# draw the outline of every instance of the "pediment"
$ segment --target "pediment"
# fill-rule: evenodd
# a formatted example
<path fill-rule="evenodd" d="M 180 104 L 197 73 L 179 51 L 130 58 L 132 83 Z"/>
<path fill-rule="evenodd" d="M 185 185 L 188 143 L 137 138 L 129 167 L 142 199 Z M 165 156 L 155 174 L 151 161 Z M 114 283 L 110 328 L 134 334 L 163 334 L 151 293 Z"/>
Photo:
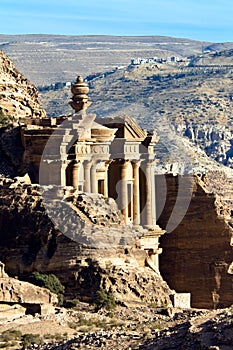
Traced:
<path fill-rule="evenodd" d="M 116 138 L 124 138 L 128 140 L 142 141 L 146 138 L 147 134 L 147 132 L 140 127 L 133 118 L 126 115 L 121 115 L 123 116 L 111 117 L 105 117 L 97 119 L 96 121 L 102 125 L 107 126 L 105 127 L 117 129 L 116 136 Z"/>

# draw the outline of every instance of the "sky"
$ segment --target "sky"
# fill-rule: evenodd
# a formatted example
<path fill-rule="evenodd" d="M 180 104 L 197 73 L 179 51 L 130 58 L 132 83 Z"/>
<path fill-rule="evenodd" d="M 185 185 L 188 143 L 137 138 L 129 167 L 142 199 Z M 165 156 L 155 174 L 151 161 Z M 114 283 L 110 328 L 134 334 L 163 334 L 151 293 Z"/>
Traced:
<path fill-rule="evenodd" d="M 191 39 L 216 42 L 233 41 L 233 0 L 227 0 L 111 0 L 0 0 L 0 12 L 1 16 L 0 25 L 0 34 L 50 34 L 73 35 L 122 35 L 126 36 L 131 35 L 160 35 Z"/>

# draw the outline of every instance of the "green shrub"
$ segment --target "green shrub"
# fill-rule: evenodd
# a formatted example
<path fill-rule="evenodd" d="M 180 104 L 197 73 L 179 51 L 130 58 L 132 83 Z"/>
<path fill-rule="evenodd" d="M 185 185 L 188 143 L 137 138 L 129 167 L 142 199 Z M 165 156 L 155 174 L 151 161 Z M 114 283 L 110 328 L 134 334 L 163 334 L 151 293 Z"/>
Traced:
<path fill-rule="evenodd" d="M 48 289 L 52 292 L 58 295 L 58 300 L 60 306 L 63 302 L 63 295 L 65 288 L 61 283 L 59 279 L 53 274 L 42 274 L 38 272 L 33 272 L 31 276 L 29 277 L 29 281 L 34 284 L 38 286 L 43 287 Z"/>
<path fill-rule="evenodd" d="M 2 332 L 0 336 L 0 341 L 7 342 L 13 340 L 21 340 L 22 334 L 20 331 L 16 330 L 7 330 L 3 332 Z"/>
<path fill-rule="evenodd" d="M 75 299 L 70 300 L 66 300 L 63 304 L 64 307 L 69 308 L 73 308 L 77 307 L 80 302 L 79 300 L 75 298 Z"/>
<path fill-rule="evenodd" d="M 28 333 L 30 334 L 24 334 L 22 337 L 22 345 L 23 349 L 25 349 L 30 346 L 33 345 L 41 345 L 43 344 L 43 340 L 41 339 L 39 334 L 34 334 Z"/>
<path fill-rule="evenodd" d="M 14 117 L 7 115 L 5 115 L 0 109 L 0 127 L 4 127 L 13 122 L 14 121 Z"/>
<path fill-rule="evenodd" d="M 96 294 L 96 298 L 95 303 L 97 311 L 98 310 L 102 308 L 104 308 L 108 310 L 111 310 L 115 308 L 116 304 L 114 296 L 112 293 L 113 292 L 108 291 L 108 292 L 103 289 L 100 289 Z"/>

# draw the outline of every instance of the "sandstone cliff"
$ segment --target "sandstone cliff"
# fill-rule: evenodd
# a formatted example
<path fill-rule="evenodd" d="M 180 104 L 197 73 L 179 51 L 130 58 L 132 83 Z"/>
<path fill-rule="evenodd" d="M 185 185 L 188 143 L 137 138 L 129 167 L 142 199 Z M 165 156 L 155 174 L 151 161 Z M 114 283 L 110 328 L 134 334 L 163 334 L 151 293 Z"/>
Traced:
<path fill-rule="evenodd" d="M 178 292 L 191 292 L 193 307 L 225 307 L 232 304 L 232 282 L 233 278 L 231 268 L 233 259 L 232 238 L 233 231 L 231 218 L 232 208 L 232 182 L 223 174 L 214 172 L 201 177 L 190 177 L 189 187 L 183 194 L 179 191 L 179 198 L 181 204 L 178 208 L 178 212 L 182 210 L 182 203 L 189 194 L 191 194 L 191 201 L 186 213 L 181 222 L 174 225 L 174 229 L 170 232 L 161 237 L 161 246 L 163 249 L 160 259 L 160 266 L 161 274 L 171 287 Z M 164 229 L 170 226 L 169 219 L 174 210 L 178 195 L 180 177 L 166 176 L 166 184 L 162 185 L 161 181 L 158 177 L 157 185 L 160 186 L 160 191 L 163 191 L 162 187 L 166 185 L 167 193 L 165 207 L 159 219 L 160 226 Z"/>
<path fill-rule="evenodd" d="M 186 136 L 190 139 L 196 144 L 200 145 L 202 149 L 204 149 L 207 155 L 222 164 L 232 167 L 233 157 L 233 147 L 232 143 L 233 133 L 230 127 L 222 125 L 200 124 L 186 124 L 184 123 L 177 126 L 178 131 L 181 135 Z"/>
<path fill-rule="evenodd" d="M 96 291 L 102 288 L 113 292 L 117 300 L 127 303 L 142 301 L 154 303 L 159 306 L 169 304 L 171 291 L 159 274 L 145 266 L 146 252 L 138 247 L 137 238 L 144 233 L 121 224 L 122 217 L 118 210 L 101 195 L 97 195 L 95 199 L 87 194 L 82 195 L 73 193 L 70 188 L 59 190 L 60 196 L 65 193 L 66 200 L 61 197 L 59 201 L 53 201 L 40 194 L 44 191 L 37 185 L 29 185 L 17 183 L 11 180 L 4 180 L 0 189 L 0 201 L 1 205 L 0 222 L 0 258 L 6 265 L 6 271 L 9 275 L 18 276 L 23 278 L 35 270 L 44 273 L 53 273 L 57 275 L 65 286 L 67 295 L 85 300 L 91 300 L 95 298 Z M 70 215 L 72 208 L 74 214 Z M 54 187 L 49 189 L 54 192 Z M 87 204 L 92 201 L 92 205 Z"/>
<path fill-rule="evenodd" d="M 0 50 L 0 111 L 3 115 L 12 116 L 16 121 L 20 117 L 41 117 L 45 116 L 45 112 L 40 106 L 38 100 L 38 92 L 35 86 L 28 81 L 15 67 L 11 60 Z"/>
<path fill-rule="evenodd" d="M 10 304 L 14 303 L 21 304 L 38 304 L 36 305 L 44 304 L 48 304 L 55 305 L 58 301 L 57 296 L 45 288 L 39 287 L 27 282 L 17 280 L 17 279 L 6 277 L 0 279 L 0 283 L 1 287 L 0 294 L 0 302 L 8 303 Z"/>
<path fill-rule="evenodd" d="M 49 291 L 48 289 L 37 286 L 27 282 L 21 281 L 17 279 L 9 277 L 5 272 L 5 268 L 4 264 L 0 261 L 0 305 L 1 313 L 0 322 L 7 320 L 12 319 L 12 305 L 14 306 L 15 312 L 13 312 L 13 317 L 21 317 L 27 313 L 42 313 L 46 314 L 50 311 L 52 311 L 54 306 L 58 304 L 58 299 L 57 295 Z"/>

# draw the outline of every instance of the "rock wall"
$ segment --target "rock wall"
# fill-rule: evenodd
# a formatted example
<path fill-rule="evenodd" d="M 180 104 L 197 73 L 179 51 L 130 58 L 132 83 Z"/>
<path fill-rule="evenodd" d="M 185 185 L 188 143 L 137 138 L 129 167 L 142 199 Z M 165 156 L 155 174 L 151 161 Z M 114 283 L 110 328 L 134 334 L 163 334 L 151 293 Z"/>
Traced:
<path fill-rule="evenodd" d="M 88 203 L 93 200 L 93 196 L 73 192 L 71 188 L 65 188 L 47 187 L 47 197 L 41 193 L 46 190 L 36 185 L 28 185 L 10 180 L 3 180 L 0 189 L 0 260 L 6 264 L 6 272 L 11 276 L 27 277 L 33 271 L 38 271 L 42 273 L 55 273 L 66 287 L 66 293 L 69 298 L 77 297 L 83 300 L 91 300 L 95 298 L 96 291 L 102 288 L 113 291 L 117 299 L 126 303 L 146 301 L 160 306 L 169 304 L 171 291 L 161 277 L 145 265 L 146 252 L 140 249 L 137 238 L 145 231 L 136 231 L 129 227 L 121 225 L 121 216 L 111 203 L 107 209 L 108 199 L 104 200 L 103 196 L 95 195 L 95 206 L 93 205 L 87 210 L 84 201 Z M 54 199 L 52 193 L 61 195 L 59 199 Z M 98 223 L 92 224 L 94 216 Z M 101 206 L 104 207 L 101 215 Z"/>
<path fill-rule="evenodd" d="M 35 86 L 28 81 L 15 67 L 11 60 L 4 54 L 0 50 L 0 174 L 11 177 L 24 175 L 26 172 L 30 172 L 29 152 L 24 150 L 21 140 L 21 131 L 18 124 L 20 118 L 23 118 L 24 122 L 40 118 L 46 117 L 46 113 L 41 107 L 38 100 L 38 92 Z"/>
<path fill-rule="evenodd" d="M 191 194 L 191 201 L 186 214 L 178 225 L 170 232 L 161 237 L 160 242 L 163 252 L 160 256 L 160 270 L 163 277 L 168 283 L 170 287 L 174 289 L 178 292 L 191 292 L 192 306 L 200 308 L 208 308 L 225 307 L 231 305 L 233 301 L 233 277 L 230 273 L 230 266 L 233 260 L 232 237 L 231 215 L 232 207 L 227 200 L 227 196 L 232 190 L 232 182 L 229 180 L 227 189 L 227 183 L 225 177 L 218 173 L 211 173 L 209 180 L 207 175 L 201 178 L 196 176 L 190 178 L 190 185 L 185 192 L 179 192 L 179 198 L 181 205 L 187 195 Z M 157 184 L 162 192 L 164 190 L 160 187 L 166 187 L 167 193 L 165 207 L 158 221 L 159 225 L 164 229 L 166 228 L 177 200 L 179 188 L 179 177 L 166 176 L 166 184 L 161 182 L 161 179 L 157 178 Z M 219 195 L 216 194 L 218 188 Z"/>
<path fill-rule="evenodd" d="M 8 176 L 12 178 L 16 176 L 21 176 L 30 171 L 30 162 L 28 157 L 27 159 L 27 153 L 24 148 L 22 143 L 20 134 L 21 132 L 19 127 L 13 127 L 12 125 L 8 125 L 8 127 L 0 128 L 0 175 Z"/>
<path fill-rule="evenodd" d="M 177 128 L 182 135 L 186 136 L 190 139 L 196 144 L 200 146 L 206 153 L 209 156 L 220 163 L 228 166 L 233 168 L 233 132 L 225 126 L 218 125 L 216 126 L 209 124 L 201 125 L 183 124 L 183 127 L 176 126 Z"/>
<path fill-rule="evenodd" d="M 0 278 L 0 302 L 10 303 L 31 304 L 49 304 L 54 305 L 58 303 L 57 296 L 49 291 L 48 289 L 39 287 L 27 282 L 16 280 L 18 279 L 4 277 L 6 278 Z"/>
<path fill-rule="evenodd" d="M 45 117 L 46 113 L 40 106 L 38 100 L 38 92 L 35 86 L 28 81 L 15 67 L 11 60 L 0 50 L 0 110 L 4 115 L 8 115 L 13 116 L 16 120 L 20 117 Z"/>

